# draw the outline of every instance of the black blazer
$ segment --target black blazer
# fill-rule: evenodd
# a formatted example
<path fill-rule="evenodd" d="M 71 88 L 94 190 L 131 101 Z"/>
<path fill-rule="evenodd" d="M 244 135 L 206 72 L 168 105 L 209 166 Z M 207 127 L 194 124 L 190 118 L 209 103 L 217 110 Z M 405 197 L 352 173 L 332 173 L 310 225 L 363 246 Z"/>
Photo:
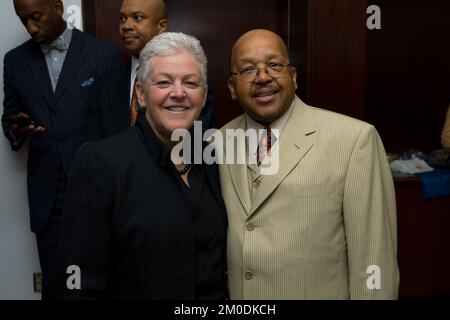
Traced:
<path fill-rule="evenodd" d="M 156 137 L 145 118 L 140 114 L 137 125 L 123 133 L 107 139 L 84 144 L 75 157 L 68 188 L 62 221 L 57 258 L 58 293 L 61 298 L 79 298 L 83 299 L 100 298 L 129 299 L 194 299 L 195 250 L 194 245 L 194 232 L 190 214 L 179 188 L 168 166 L 161 164 L 162 154 L 155 145 Z M 217 166 L 207 166 L 205 183 L 209 184 L 222 213 L 224 233 L 227 227 L 225 206 L 221 196 Z M 81 268 L 81 290 L 68 290 L 66 286 L 67 274 L 67 266 L 76 265 Z M 222 255 L 224 272 L 226 268 L 226 255 L 224 242 Z M 225 291 L 226 285 L 224 276 L 223 285 Z"/>
<path fill-rule="evenodd" d="M 103 77 L 98 82 L 94 84 L 89 101 L 89 108 L 85 127 L 83 131 L 83 142 L 99 140 L 118 134 L 128 129 L 130 125 L 130 91 L 131 69 L 131 60 L 126 64 L 124 64 Z M 212 85 L 208 85 L 208 93 L 207 100 L 200 116 L 199 120 L 203 121 L 205 129 L 214 128 L 214 121 Z"/>
<path fill-rule="evenodd" d="M 60 78 L 55 93 L 53 91 L 45 58 L 40 46 L 31 39 L 6 54 L 4 60 L 4 85 L 5 95 L 3 119 L 19 112 L 28 113 L 34 122 L 46 128 L 45 133 L 31 137 L 29 146 L 28 167 L 28 193 L 32 232 L 40 232 L 45 228 L 54 203 L 57 187 L 58 176 L 62 172 L 68 174 L 71 161 L 81 142 L 81 132 L 84 125 L 91 82 L 118 65 L 120 59 L 118 51 L 112 46 L 74 29 L 71 43 L 66 56 Z M 2 121 L 3 129 L 6 137 L 10 140 L 13 151 L 21 148 L 24 142 L 16 144 L 7 127 L 5 121 Z"/>

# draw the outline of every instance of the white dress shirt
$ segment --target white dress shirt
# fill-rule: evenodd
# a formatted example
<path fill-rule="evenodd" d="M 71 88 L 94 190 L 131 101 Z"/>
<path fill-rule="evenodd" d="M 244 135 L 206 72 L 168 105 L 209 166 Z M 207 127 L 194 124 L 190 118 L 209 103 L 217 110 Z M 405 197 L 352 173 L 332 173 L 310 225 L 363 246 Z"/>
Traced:
<path fill-rule="evenodd" d="M 53 90 L 55 91 L 60 77 L 66 56 L 72 39 L 72 35 L 74 26 L 67 21 L 67 27 L 65 31 L 50 44 L 42 45 L 41 47 L 45 57 Z M 56 49 L 53 44 L 58 42 L 62 44 L 63 48 Z"/>

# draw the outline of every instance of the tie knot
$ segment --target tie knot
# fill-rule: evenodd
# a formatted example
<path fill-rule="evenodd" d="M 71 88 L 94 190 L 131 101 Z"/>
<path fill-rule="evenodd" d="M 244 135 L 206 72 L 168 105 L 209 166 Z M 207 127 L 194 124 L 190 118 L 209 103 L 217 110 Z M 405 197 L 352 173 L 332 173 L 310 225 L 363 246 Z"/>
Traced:
<path fill-rule="evenodd" d="M 271 148 L 272 140 L 272 132 L 270 126 L 265 126 L 263 134 L 261 138 L 261 141 L 265 141 L 263 142 L 269 149 Z"/>
<path fill-rule="evenodd" d="M 66 47 L 64 39 L 61 37 L 59 37 L 51 43 L 50 48 L 52 49 L 56 49 L 62 51 L 62 50 L 66 50 Z"/>
<path fill-rule="evenodd" d="M 264 129 L 258 145 L 257 154 L 257 165 L 260 166 L 264 158 L 271 154 L 270 153 L 272 146 L 275 141 L 275 138 L 269 126 L 266 126 Z"/>
<path fill-rule="evenodd" d="M 55 49 L 56 50 L 62 51 L 66 50 L 66 45 L 64 40 L 62 37 L 58 37 L 58 38 L 48 45 L 43 47 L 44 52 L 47 53 L 51 50 Z"/>

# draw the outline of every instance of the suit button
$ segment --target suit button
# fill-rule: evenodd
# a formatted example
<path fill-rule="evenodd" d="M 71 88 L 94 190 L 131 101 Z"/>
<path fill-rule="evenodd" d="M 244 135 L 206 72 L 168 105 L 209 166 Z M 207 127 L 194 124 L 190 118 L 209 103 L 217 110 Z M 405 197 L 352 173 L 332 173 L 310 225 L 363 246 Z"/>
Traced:
<path fill-rule="evenodd" d="M 252 223 L 248 223 L 246 227 L 247 231 L 251 232 L 255 230 L 255 225 Z"/>
<path fill-rule="evenodd" d="M 245 273 L 245 279 L 248 280 L 252 280 L 254 276 L 253 273 L 254 272 L 248 271 L 246 272 Z"/>

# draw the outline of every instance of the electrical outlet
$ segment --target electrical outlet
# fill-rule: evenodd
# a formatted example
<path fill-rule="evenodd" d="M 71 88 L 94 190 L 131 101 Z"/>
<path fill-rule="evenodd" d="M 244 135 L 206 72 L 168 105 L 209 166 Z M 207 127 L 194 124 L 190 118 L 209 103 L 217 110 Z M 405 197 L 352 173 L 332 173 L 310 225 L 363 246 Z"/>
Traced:
<path fill-rule="evenodd" d="M 37 293 L 41 293 L 42 291 L 42 274 L 40 273 L 34 273 L 33 276 L 33 282 L 34 292 Z"/>

